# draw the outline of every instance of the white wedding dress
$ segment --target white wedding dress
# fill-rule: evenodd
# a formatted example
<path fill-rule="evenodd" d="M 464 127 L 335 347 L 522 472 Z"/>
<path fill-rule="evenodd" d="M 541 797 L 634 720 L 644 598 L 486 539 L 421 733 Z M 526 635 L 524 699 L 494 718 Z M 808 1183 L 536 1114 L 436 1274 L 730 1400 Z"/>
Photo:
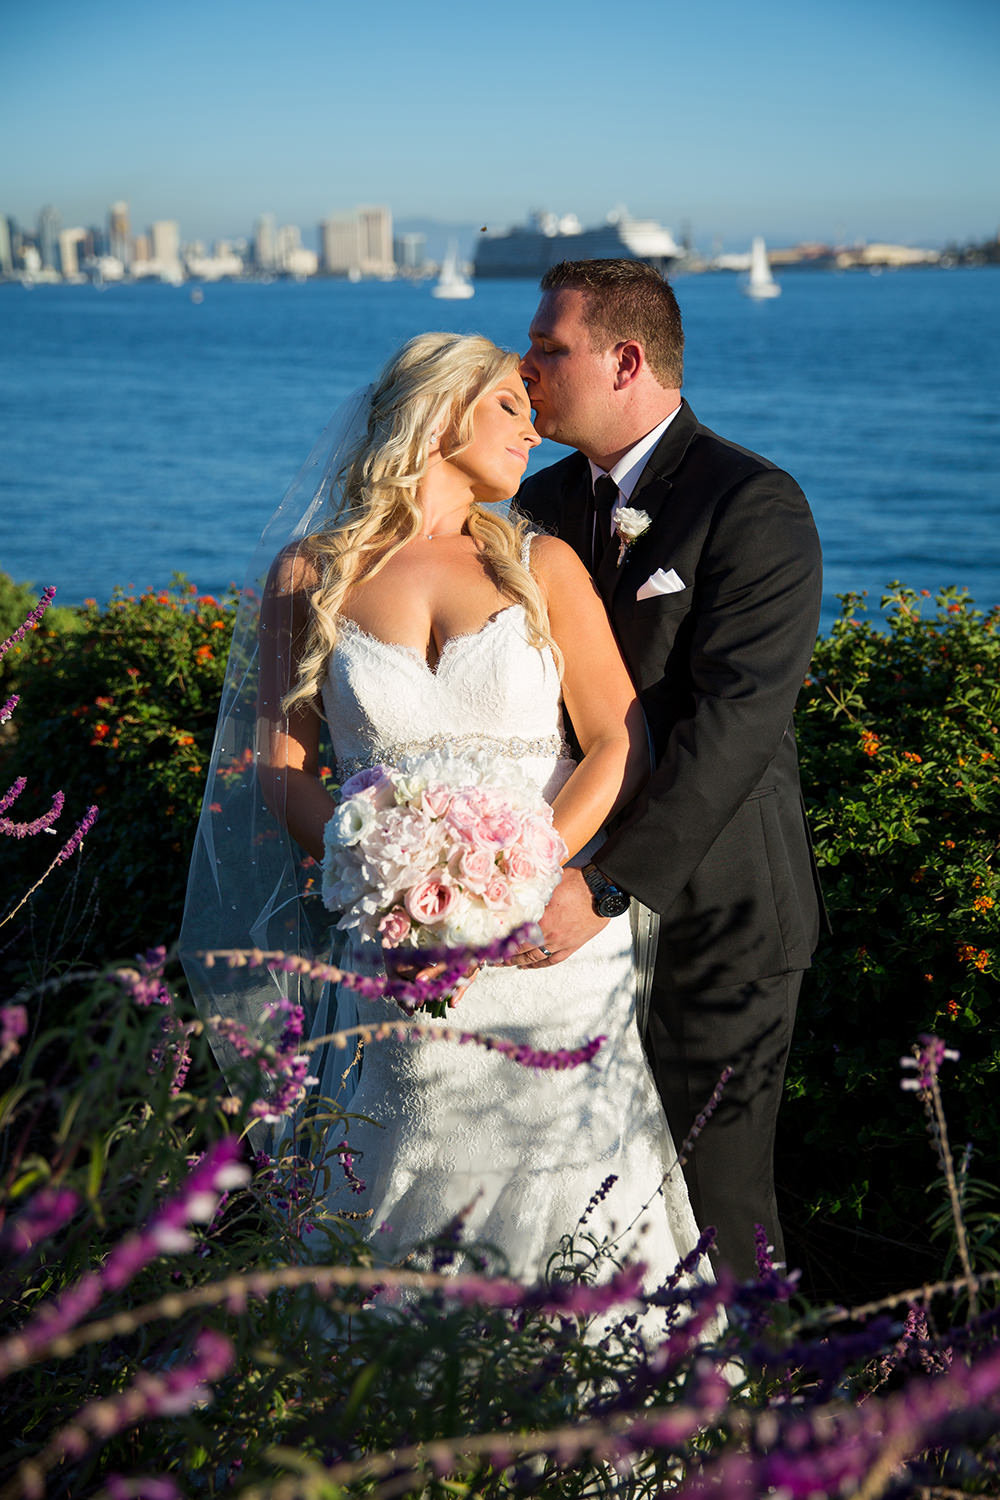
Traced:
<path fill-rule="evenodd" d="M 512 1274 L 527 1281 L 540 1278 L 606 1178 L 615 1179 L 586 1221 L 577 1250 L 605 1246 L 598 1261 L 608 1275 L 612 1260 L 640 1259 L 648 1265 L 647 1290 L 661 1284 L 698 1239 L 684 1182 L 636 1028 L 630 923 L 626 913 L 567 961 L 549 968 L 491 967 L 481 970 L 446 1020 L 453 1026 L 546 1050 L 573 1048 L 598 1035 L 606 1039 L 593 1062 L 567 1071 L 534 1071 L 477 1045 L 438 1040 L 383 1040 L 366 1046 L 360 1082 L 348 1108 L 354 1117 L 348 1134 L 356 1174 L 366 1185 L 349 1206 L 370 1215 L 364 1226 L 380 1257 L 395 1259 L 466 1211 L 464 1239 L 496 1248 Z M 514 758 L 550 800 L 574 768 L 563 747 L 559 679 L 551 656 L 528 641 L 522 605 L 499 610 L 477 633 L 450 638 L 433 670 L 418 651 L 371 636 L 344 617 L 322 691 L 340 776 L 430 748 L 475 748 Z M 319 1094 L 334 1097 L 348 1057 L 331 1050 L 322 1066 Z M 395 1004 L 358 999 L 359 1021 L 400 1020 Z M 344 1205 L 343 1183 L 334 1187 L 337 1208 Z"/>

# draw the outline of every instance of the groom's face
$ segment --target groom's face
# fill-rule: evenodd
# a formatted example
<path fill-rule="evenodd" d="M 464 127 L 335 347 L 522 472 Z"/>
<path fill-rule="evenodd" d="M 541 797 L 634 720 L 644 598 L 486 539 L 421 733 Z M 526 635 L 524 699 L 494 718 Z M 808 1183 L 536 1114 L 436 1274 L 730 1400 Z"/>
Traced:
<path fill-rule="evenodd" d="M 613 350 L 595 350 L 591 332 L 584 318 L 586 293 L 574 289 L 545 291 L 529 330 L 530 348 L 519 366 L 535 416 L 535 429 L 543 436 L 588 453 L 603 451 L 610 396 L 614 388 L 616 365 Z"/>

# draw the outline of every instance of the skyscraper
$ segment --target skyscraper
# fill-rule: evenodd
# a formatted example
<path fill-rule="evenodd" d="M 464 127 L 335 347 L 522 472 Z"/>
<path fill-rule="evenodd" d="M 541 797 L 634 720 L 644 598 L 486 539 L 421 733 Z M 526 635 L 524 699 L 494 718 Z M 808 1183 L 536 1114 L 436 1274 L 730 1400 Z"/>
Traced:
<path fill-rule="evenodd" d="M 276 220 L 273 214 L 265 213 L 258 218 L 254 226 L 253 249 L 253 262 L 257 270 L 268 271 L 274 269 L 276 261 Z"/>
<path fill-rule="evenodd" d="M 392 249 L 392 213 L 386 206 L 361 206 L 357 212 L 360 242 L 360 269 L 364 275 L 384 276 L 393 274 L 394 268 Z"/>
<path fill-rule="evenodd" d="M 60 269 L 59 254 L 59 235 L 61 227 L 61 220 L 58 211 L 50 205 L 46 205 L 39 213 L 37 231 L 42 270 L 55 270 Z"/>
<path fill-rule="evenodd" d="M 352 275 L 356 278 L 361 272 L 361 249 L 359 220 L 352 214 L 326 218 L 320 225 L 321 263 L 323 272 L 333 275 Z"/>
<path fill-rule="evenodd" d="M 121 262 L 124 267 L 129 267 L 132 257 L 131 235 L 127 202 L 121 201 L 113 203 L 109 212 L 109 246 L 110 254 Z"/>

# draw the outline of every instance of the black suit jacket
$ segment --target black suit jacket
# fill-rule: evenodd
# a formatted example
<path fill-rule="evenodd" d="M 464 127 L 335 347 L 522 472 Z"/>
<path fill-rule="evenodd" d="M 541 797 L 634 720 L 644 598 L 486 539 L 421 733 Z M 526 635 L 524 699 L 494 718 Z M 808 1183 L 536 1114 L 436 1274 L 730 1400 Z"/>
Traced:
<path fill-rule="evenodd" d="M 790 475 L 703 427 L 685 402 L 654 450 L 628 503 L 650 515 L 651 526 L 629 549 L 620 568 L 606 559 L 596 580 L 646 713 L 656 751 L 656 770 L 595 857 L 605 875 L 662 915 L 658 981 L 688 987 L 720 987 L 808 966 L 818 935 L 822 906 L 799 783 L 791 713 L 815 644 L 821 598 L 821 553 L 807 500 Z M 591 520 L 589 465 L 576 453 L 525 481 L 516 505 L 537 524 L 565 539 L 589 564 Z M 656 569 L 675 570 L 685 586 L 677 592 L 636 600 L 637 591 Z"/>

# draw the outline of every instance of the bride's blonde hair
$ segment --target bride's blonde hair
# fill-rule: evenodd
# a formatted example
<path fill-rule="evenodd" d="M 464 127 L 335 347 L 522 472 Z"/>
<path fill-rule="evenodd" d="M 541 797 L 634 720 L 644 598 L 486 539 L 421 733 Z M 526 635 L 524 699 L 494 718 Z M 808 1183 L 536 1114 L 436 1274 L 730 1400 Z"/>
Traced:
<path fill-rule="evenodd" d="M 519 357 L 479 335 L 425 333 L 408 341 L 385 367 L 373 390 L 366 432 L 333 482 L 343 494 L 343 509 L 335 526 L 317 532 L 298 547 L 298 573 L 304 560 L 318 582 L 309 599 L 309 619 L 296 682 L 283 699 L 283 711 L 314 700 L 338 634 L 338 614 L 349 591 L 361 577 L 372 578 L 422 527 L 422 510 L 416 492 L 428 469 L 430 437 L 443 433 L 442 454 L 451 458 L 471 441 L 474 405 L 478 398 L 518 368 Z M 560 653 L 550 635 L 544 593 L 521 559 L 528 526 L 522 518 L 506 519 L 474 502 L 466 526 L 493 573 L 501 592 L 524 607 L 529 638 L 537 648 L 549 647 L 561 665 Z"/>

